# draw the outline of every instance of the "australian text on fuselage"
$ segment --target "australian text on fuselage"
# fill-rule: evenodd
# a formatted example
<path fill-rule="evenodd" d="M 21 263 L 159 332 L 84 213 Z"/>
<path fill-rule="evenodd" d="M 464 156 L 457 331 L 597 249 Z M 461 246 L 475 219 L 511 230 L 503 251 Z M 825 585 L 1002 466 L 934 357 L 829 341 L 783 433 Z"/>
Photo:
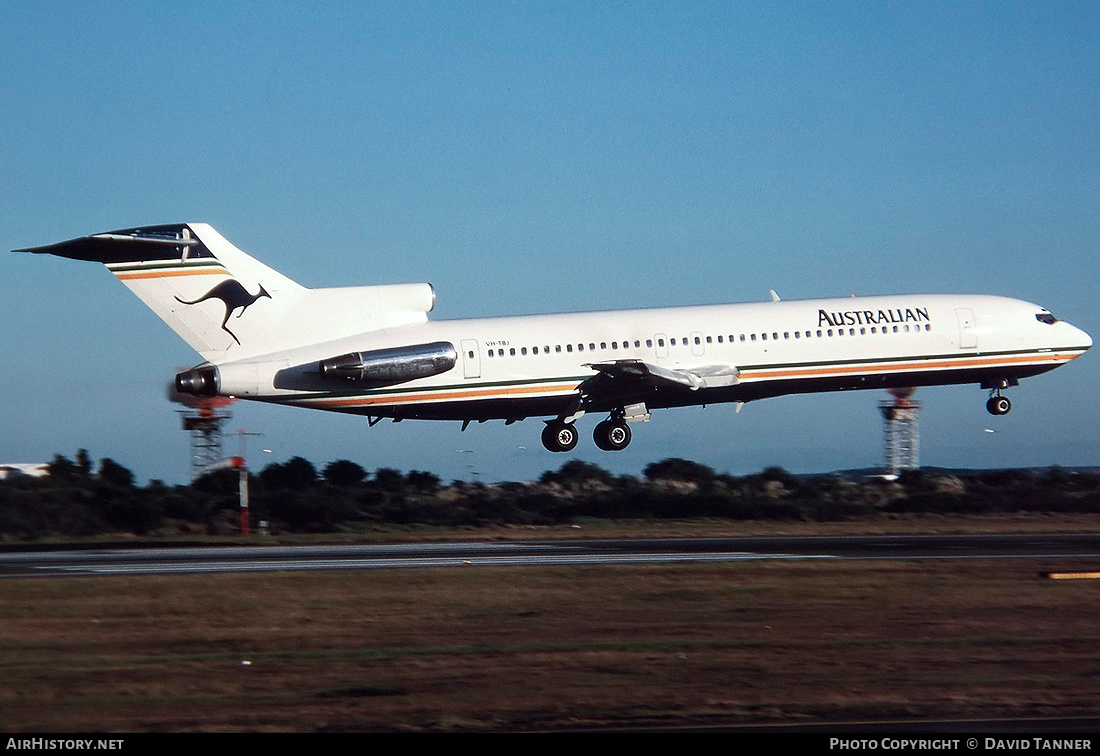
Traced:
<path fill-rule="evenodd" d="M 894 324 L 931 321 L 927 309 L 918 307 L 918 308 L 866 310 L 854 310 L 835 312 L 829 312 L 820 308 L 818 313 L 819 319 L 818 326 L 824 326 Z"/>

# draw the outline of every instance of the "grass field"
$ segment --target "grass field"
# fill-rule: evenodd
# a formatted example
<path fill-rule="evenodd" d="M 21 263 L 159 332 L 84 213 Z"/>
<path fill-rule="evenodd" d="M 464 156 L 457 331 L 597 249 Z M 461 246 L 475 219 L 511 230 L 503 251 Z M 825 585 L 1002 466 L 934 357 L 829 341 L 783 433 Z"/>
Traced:
<path fill-rule="evenodd" d="M 213 575 L 0 580 L 0 728 L 7 732 L 242 731 L 507 731 L 947 717 L 1095 716 L 1100 695 L 1100 582 L 1040 580 L 1040 569 L 1097 569 L 1095 564 L 1014 560 L 972 560 L 953 562 L 776 562 L 551 568 L 464 568 Z"/>

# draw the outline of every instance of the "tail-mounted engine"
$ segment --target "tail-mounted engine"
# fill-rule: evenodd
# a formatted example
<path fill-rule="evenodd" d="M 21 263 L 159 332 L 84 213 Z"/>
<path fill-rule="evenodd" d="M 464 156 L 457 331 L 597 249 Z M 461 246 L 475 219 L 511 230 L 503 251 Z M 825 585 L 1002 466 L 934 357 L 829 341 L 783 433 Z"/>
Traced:
<path fill-rule="evenodd" d="M 192 368 L 175 376 L 175 386 L 178 393 L 207 397 L 212 397 L 217 395 L 219 391 L 219 384 L 217 367 L 211 366 Z"/>
<path fill-rule="evenodd" d="M 320 373 L 326 378 L 339 379 L 376 386 L 391 385 L 441 374 L 453 368 L 457 360 L 457 351 L 451 342 L 434 342 L 424 344 L 351 353 L 319 361 Z"/>

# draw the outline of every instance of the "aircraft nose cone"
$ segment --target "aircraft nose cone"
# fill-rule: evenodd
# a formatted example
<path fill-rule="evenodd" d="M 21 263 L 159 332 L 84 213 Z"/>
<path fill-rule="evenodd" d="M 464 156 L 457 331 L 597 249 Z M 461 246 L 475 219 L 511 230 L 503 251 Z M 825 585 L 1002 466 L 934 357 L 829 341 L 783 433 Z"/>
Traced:
<path fill-rule="evenodd" d="M 1086 350 L 1092 347 L 1093 341 L 1090 335 L 1083 330 L 1075 326 L 1071 326 L 1078 340 L 1079 345 Z"/>

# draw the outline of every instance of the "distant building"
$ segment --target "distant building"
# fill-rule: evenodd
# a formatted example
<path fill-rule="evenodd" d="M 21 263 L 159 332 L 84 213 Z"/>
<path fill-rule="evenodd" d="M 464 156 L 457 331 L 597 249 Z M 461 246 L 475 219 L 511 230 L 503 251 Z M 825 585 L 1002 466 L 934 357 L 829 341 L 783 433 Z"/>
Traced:
<path fill-rule="evenodd" d="M 22 475 L 34 477 L 46 477 L 49 473 L 49 463 L 0 463 L 0 480 L 5 480 L 11 477 Z"/>

